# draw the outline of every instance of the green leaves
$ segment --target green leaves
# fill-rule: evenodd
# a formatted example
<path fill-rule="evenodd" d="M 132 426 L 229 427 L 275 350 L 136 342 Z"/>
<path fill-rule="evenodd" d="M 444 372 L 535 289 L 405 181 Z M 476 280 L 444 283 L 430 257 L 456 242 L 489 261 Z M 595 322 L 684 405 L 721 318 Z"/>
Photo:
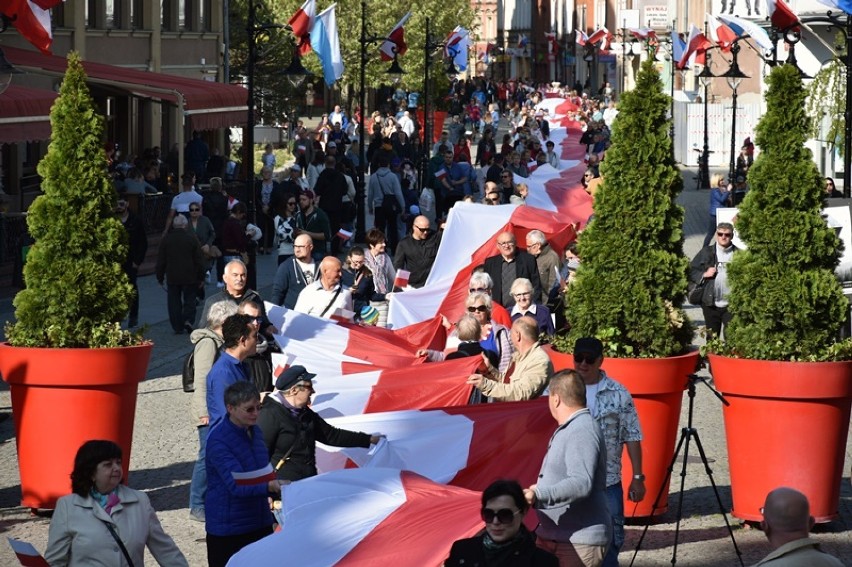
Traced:
<path fill-rule="evenodd" d="M 106 169 L 107 164 L 102 145 L 103 119 L 96 112 L 85 81 L 85 74 L 77 54 L 73 51 L 68 58 L 68 68 L 60 90 L 60 94 L 51 111 L 52 133 L 48 152 L 38 166 L 43 192 L 30 207 L 27 222 L 35 242 L 28 255 L 24 275 L 27 287 L 15 297 L 16 321 L 7 326 L 6 333 L 10 343 L 17 346 L 46 347 L 111 347 L 137 343 L 141 339 L 121 329 L 118 323 L 126 314 L 132 289 L 121 267 L 127 253 L 125 229 L 113 214 L 115 191 Z"/>
<path fill-rule="evenodd" d="M 601 167 L 603 182 L 595 196 L 595 219 L 579 237 L 579 252 L 582 259 L 575 283 L 569 287 L 566 312 L 571 328 L 569 336 L 555 342 L 563 349 L 570 349 L 576 339 L 585 336 L 596 336 L 604 342 L 608 356 L 661 357 L 684 353 L 691 343 L 693 330 L 681 307 L 686 294 L 688 261 L 683 254 L 683 209 L 675 203 L 682 188 L 682 180 L 674 159 L 668 121 L 669 97 L 662 92 L 662 83 L 651 61 L 645 61 L 637 78 L 637 88 L 622 97 L 612 133 L 612 144 Z"/>
<path fill-rule="evenodd" d="M 709 345 L 710 351 L 756 359 L 783 360 L 825 360 L 851 357 L 852 345 L 836 344 L 837 333 L 848 312 L 848 305 L 834 271 L 838 263 L 842 244 L 821 214 L 825 183 L 804 144 L 811 129 L 805 107 L 806 93 L 795 66 L 783 65 L 774 69 L 768 78 L 767 110 L 757 127 L 756 143 L 762 150 L 748 175 L 750 190 L 739 211 L 735 228 L 748 246 L 748 250 L 735 253 L 729 269 L 729 309 L 734 317 L 725 332 L 727 345 L 716 343 Z"/>

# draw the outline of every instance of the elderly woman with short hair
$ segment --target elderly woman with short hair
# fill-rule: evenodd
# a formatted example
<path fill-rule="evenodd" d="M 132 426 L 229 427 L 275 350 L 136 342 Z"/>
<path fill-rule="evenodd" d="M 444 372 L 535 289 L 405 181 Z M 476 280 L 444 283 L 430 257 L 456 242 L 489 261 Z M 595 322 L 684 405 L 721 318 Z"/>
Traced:
<path fill-rule="evenodd" d="M 536 320 L 539 332 L 549 336 L 555 334 L 554 325 L 550 310 L 545 306 L 539 303 L 533 301 L 533 287 L 531 281 L 526 278 L 516 278 L 511 287 L 511 294 L 515 301 L 515 305 L 511 311 L 512 322 L 524 316 L 529 316 Z"/>

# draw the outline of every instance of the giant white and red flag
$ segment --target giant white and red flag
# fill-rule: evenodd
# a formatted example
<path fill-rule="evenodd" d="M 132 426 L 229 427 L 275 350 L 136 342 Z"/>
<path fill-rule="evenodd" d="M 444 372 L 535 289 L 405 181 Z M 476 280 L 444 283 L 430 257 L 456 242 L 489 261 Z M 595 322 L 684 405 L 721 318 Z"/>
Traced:
<path fill-rule="evenodd" d="M 0 12 L 8 18 L 12 24 L 25 39 L 45 54 L 51 54 L 52 32 L 50 9 L 62 4 L 63 0 L 0 0 Z"/>
<path fill-rule="evenodd" d="M 283 529 L 242 549 L 229 560 L 228 567 L 252 567 L 269 564 L 272 557 L 285 558 L 287 564 L 309 566 L 372 567 L 379 565 L 439 567 L 447 557 L 454 541 L 473 536 L 484 527 L 480 515 L 480 492 L 437 483 L 413 472 L 376 468 L 343 470 L 298 481 L 282 487 L 281 516 L 283 520 Z"/>

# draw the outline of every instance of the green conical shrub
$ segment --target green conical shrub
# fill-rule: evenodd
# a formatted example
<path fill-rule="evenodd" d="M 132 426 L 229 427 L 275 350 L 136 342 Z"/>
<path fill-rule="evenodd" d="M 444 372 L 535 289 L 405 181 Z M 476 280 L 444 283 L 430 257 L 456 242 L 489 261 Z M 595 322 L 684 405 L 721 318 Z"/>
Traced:
<path fill-rule="evenodd" d="M 692 341 L 693 330 L 681 307 L 686 294 L 688 261 L 683 254 L 683 210 L 675 201 L 682 188 L 682 180 L 674 159 L 668 114 L 671 99 L 662 91 L 662 83 L 652 60 L 645 60 L 638 75 L 636 89 L 622 96 L 611 136 L 612 144 L 601 167 L 603 183 L 596 193 L 594 208 L 595 218 L 578 239 L 581 261 L 575 282 L 568 289 L 566 315 L 571 328 L 568 338 L 556 341 L 560 348 L 569 349 L 578 337 L 595 336 L 604 342 L 608 356 L 661 357 L 684 353 Z"/>
<path fill-rule="evenodd" d="M 132 289 L 121 267 L 126 254 L 126 232 L 113 212 L 116 197 L 102 144 L 103 119 L 97 112 L 85 81 L 86 76 L 78 54 L 72 52 L 68 57 L 68 67 L 58 97 L 51 110 L 51 138 L 47 154 L 37 166 L 43 192 L 30 207 L 27 220 L 29 231 L 35 242 L 27 257 L 24 275 L 26 286 L 15 298 L 16 321 L 6 327 L 8 341 L 16 346 L 55 347 L 103 347 L 130 344 L 136 339 L 120 327 L 119 322 L 127 312 Z"/>
<path fill-rule="evenodd" d="M 728 278 L 730 286 L 729 304 L 732 320 L 726 330 L 726 345 L 716 342 L 710 345 L 711 350 L 747 358 L 778 360 L 814 360 L 843 357 L 835 338 L 850 308 L 834 273 L 843 245 L 821 215 L 824 192 L 824 182 L 806 146 L 810 124 L 805 109 L 806 92 L 795 66 L 783 65 L 774 69 L 767 79 L 766 111 L 756 128 L 756 143 L 762 151 L 748 173 L 750 190 L 740 207 L 734 227 L 749 249 L 736 253 L 729 267 Z"/>

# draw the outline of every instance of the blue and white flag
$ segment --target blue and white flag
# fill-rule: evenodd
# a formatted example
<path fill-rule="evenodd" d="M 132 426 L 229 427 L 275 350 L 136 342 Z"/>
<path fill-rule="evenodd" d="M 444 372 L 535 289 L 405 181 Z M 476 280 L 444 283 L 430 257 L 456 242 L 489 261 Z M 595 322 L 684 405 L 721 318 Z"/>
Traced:
<path fill-rule="evenodd" d="M 336 4 L 332 4 L 329 8 L 317 15 L 310 33 L 310 40 L 311 46 L 319 58 L 322 64 L 325 83 L 330 87 L 343 75 L 344 66 L 340 50 L 339 38 L 335 12 Z"/>
<path fill-rule="evenodd" d="M 444 52 L 447 58 L 451 59 L 458 71 L 461 72 L 466 71 L 468 66 L 468 51 L 470 39 L 468 30 L 458 25 L 449 35 L 446 41 Z"/>

